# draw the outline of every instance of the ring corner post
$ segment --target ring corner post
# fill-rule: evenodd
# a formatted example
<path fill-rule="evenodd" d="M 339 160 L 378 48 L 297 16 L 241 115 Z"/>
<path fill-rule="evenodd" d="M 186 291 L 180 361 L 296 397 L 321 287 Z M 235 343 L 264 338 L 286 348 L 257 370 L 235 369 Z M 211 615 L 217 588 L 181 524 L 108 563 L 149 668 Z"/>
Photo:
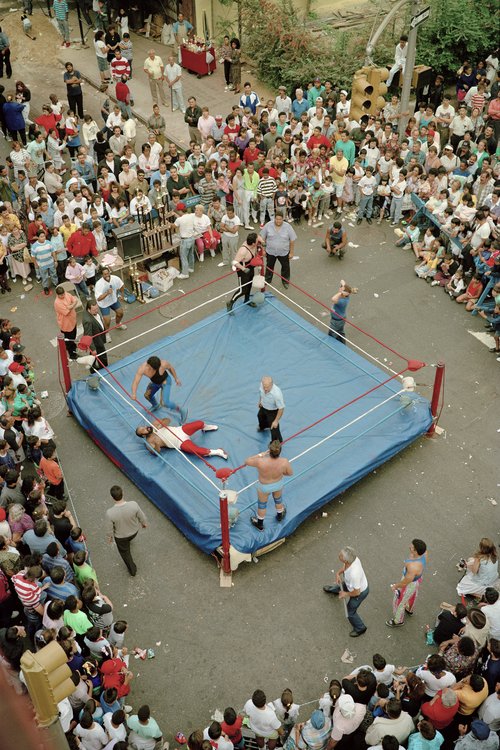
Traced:
<path fill-rule="evenodd" d="M 57 337 L 58 356 L 62 371 L 64 383 L 64 388 L 66 396 L 71 388 L 72 384 L 67 352 L 64 335 L 63 333 L 59 333 Z"/>
<path fill-rule="evenodd" d="M 224 484 L 219 494 L 220 517 L 222 540 L 222 557 L 220 573 L 220 587 L 231 586 L 231 579 L 230 542 L 229 521 L 228 502 Z"/>
<path fill-rule="evenodd" d="M 441 360 L 437 363 L 436 367 L 431 404 L 432 423 L 427 432 L 427 436 L 431 436 L 435 434 L 438 418 L 438 413 L 439 403 L 442 391 L 445 371 L 445 363 Z"/>

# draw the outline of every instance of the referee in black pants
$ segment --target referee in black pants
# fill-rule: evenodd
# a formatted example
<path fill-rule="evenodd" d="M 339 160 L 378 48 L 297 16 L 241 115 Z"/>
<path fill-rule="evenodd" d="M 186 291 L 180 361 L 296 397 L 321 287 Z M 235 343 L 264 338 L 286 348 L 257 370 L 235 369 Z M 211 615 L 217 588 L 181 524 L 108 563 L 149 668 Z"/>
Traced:
<path fill-rule="evenodd" d="M 139 528 L 147 528 L 146 516 L 135 501 L 125 501 L 123 497 L 123 491 L 121 487 L 115 485 L 110 489 L 110 493 L 114 501 L 114 506 L 106 511 L 106 528 L 108 540 L 110 544 L 115 541 L 119 553 L 126 565 L 130 575 L 135 576 L 137 572 L 137 567 L 131 553 L 130 546 L 131 542 L 137 535 Z"/>
<path fill-rule="evenodd" d="M 267 429 L 271 429 L 271 441 L 278 440 L 281 444 L 283 441 L 279 424 L 284 411 L 285 405 L 281 389 L 275 384 L 270 376 L 264 376 L 261 381 L 259 392 L 258 430 L 263 431 Z"/>

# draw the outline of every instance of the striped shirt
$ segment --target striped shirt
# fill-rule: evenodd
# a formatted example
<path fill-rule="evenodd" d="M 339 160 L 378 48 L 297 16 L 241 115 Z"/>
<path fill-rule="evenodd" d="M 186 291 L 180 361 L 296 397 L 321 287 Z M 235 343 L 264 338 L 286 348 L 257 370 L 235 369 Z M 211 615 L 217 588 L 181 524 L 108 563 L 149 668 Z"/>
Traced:
<path fill-rule="evenodd" d="M 79 590 L 74 584 L 69 581 L 65 581 L 59 584 L 55 583 L 51 580 L 49 585 L 46 590 L 47 598 L 52 599 L 57 599 L 65 601 L 67 597 L 71 595 L 79 597 Z"/>
<path fill-rule="evenodd" d="M 54 0 L 53 5 L 53 9 L 56 19 L 66 21 L 69 10 L 66 0 Z"/>
<path fill-rule="evenodd" d="M 122 75 L 126 75 L 128 79 L 130 76 L 130 65 L 129 61 L 122 56 L 120 59 L 113 59 L 110 64 L 111 72 L 114 79 L 120 79 Z"/>
<path fill-rule="evenodd" d="M 31 254 L 38 264 L 40 268 L 46 269 L 54 266 L 54 260 L 53 255 L 54 249 L 51 243 L 47 239 L 44 243 L 34 242 L 31 248 Z"/>
<path fill-rule="evenodd" d="M 277 186 L 275 179 L 271 177 L 262 177 L 260 180 L 257 191 L 258 195 L 264 198 L 272 198 L 276 192 Z"/>
<path fill-rule="evenodd" d="M 36 582 L 30 581 L 25 578 L 25 572 L 21 572 L 12 576 L 12 581 L 16 592 L 21 602 L 24 607 L 33 609 L 40 604 L 40 590 Z"/>

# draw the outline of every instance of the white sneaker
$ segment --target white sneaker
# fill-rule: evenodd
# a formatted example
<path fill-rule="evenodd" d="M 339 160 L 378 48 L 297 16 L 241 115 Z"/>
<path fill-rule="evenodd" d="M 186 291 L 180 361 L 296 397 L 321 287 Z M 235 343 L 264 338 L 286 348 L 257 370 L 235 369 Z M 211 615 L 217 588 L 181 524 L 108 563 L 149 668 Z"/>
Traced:
<path fill-rule="evenodd" d="M 244 229 L 249 230 L 254 230 L 254 227 L 248 224 L 246 224 L 245 226 L 244 224 Z"/>
<path fill-rule="evenodd" d="M 127 325 L 123 324 L 120 325 L 116 327 L 120 330 L 127 330 Z"/>
<path fill-rule="evenodd" d="M 194 268 L 190 268 L 188 269 L 189 273 L 194 273 Z"/>
<path fill-rule="evenodd" d="M 108 334 L 106 334 L 106 343 L 111 343 L 112 341 L 112 339 L 110 335 Z"/>
<path fill-rule="evenodd" d="M 308 220 L 308 226 L 312 226 L 312 220 Z"/>
<path fill-rule="evenodd" d="M 220 268 L 226 266 L 227 264 L 223 262 L 219 262 L 221 263 L 218 263 L 218 267 Z"/>
<path fill-rule="evenodd" d="M 210 254 L 212 258 L 215 257 L 215 252 L 214 250 L 210 250 Z"/>
<path fill-rule="evenodd" d="M 219 429 L 217 425 L 205 424 L 203 428 L 202 427 L 202 431 L 206 432 L 207 431 L 215 431 Z"/>
<path fill-rule="evenodd" d="M 199 257 L 199 262 L 204 262 L 204 254 L 200 254 Z"/>
<path fill-rule="evenodd" d="M 123 709 L 126 713 L 131 713 L 133 711 L 133 707 L 129 705 L 125 705 L 124 704 Z"/>
<path fill-rule="evenodd" d="M 342 209 L 339 207 L 337 207 L 336 212 L 340 214 L 341 212 L 342 214 Z"/>
<path fill-rule="evenodd" d="M 221 457 L 226 460 L 228 459 L 228 454 L 222 449 L 213 449 L 215 450 L 211 450 L 209 455 L 212 456 L 217 456 Z"/>
<path fill-rule="evenodd" d="M 180 275 L 176 278 L 183 279 L 187 279 L 189 278 L 189 274 L 178 274 Z"/>

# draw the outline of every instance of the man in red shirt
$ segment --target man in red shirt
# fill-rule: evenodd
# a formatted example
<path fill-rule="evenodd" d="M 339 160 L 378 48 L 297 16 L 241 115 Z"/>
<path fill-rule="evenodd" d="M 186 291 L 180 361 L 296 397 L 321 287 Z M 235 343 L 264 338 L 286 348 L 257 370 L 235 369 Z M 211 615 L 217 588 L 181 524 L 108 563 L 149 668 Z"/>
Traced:
<path fill-rule="evenodd" d="M 243 155 L 243 159 L 246 165 L 253 162 L 257 161 L 260 152 L 258 148 L 256 147 L 256 143 L 254 139 L 250 139 L 248 145 L 245 149 Z"/>
<path fill-rule="evenodd" d="M 278 174 L 277 170 L 273 167 L 272 166 L 272 161 L 269 159 L 265 159 L 264 164 L 258 171 L 259 177 L 263 178 L 262 177 L 263 172 L 264 168 L 267 168 L 269 173 L 269 177 L 271 177 L 275 179 L 278 179 Z"/>
<path fill-rule="evenodd" d="M 307 140 L 307 145 L 310 151 L 314 148 L 319 148 L 324 145 L 326 149 L 329 150 L 331 146 L 329 139 L 321 133 L 321 127 L 318 126 L 314 128 L 313 135 Z"/>
<path fill-rule="evenodd" d="M 71 255 L 77 258 L 83 258 L 89 255 L 97 256 L 98 254 L 95 238 L 86 224 L 83 224 L 80 229 L 73 233 L 68 240 L 66 249 Z"/>
<path fill-rule="evenodd" d="M 132 111 L 130 106 L 131 94 L 130 90 L 127 84 L 127 76 L 123 75 L 117 83 L 115 88 L 116 98 L 119 103 L 121 111 L 123 115 L 127 115 L 129 118 L 132 117 Z"/>
<path fill-rule="evenodd" d="M 428 702 L 422 703 L 421 711 L 424 717 L 431 722 L 435 729 L 440 731 L 448 726 L 453 720 L 459 709 L 459 701 L 456 693 L 451 687 L 437 692 L 435 696 Z"/>

